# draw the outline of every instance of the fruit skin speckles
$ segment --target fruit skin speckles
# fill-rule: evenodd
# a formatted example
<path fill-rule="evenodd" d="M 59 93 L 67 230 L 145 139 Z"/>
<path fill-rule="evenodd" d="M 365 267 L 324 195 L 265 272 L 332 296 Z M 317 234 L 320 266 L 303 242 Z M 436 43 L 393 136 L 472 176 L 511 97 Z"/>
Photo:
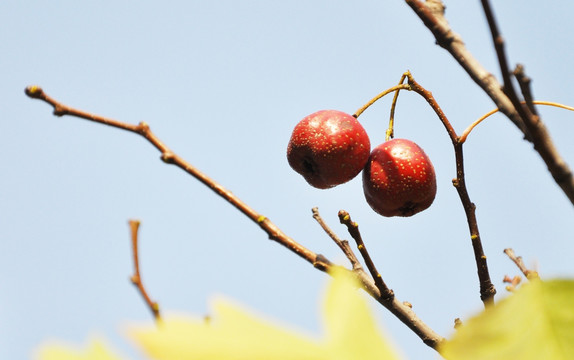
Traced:
<path fill-rule="evenodd" d="M 358 175 L 365 165 L 370 153 L 370 140 L 365 130 L 355 117 L 343 112 L 335 110 L 321 110 L 305 117 L 296 125 L 288 145 L 287 158 L 290 165 L 297 173 L 301 174 L 310 185 L 322 189 L 327 189 L 346 182 Z"/>
<path fill-rule="evenodd" d="M 372 152 L 363 171 L 363 188 L 366 199 L 371 208 L 380 214 L 387 217 L 398 216 L 408 217 L 427 209 L 433 202 L 437 192 L 436 177 L 434 168 L 429 158 L 417 144 L 409 140 L 403 139 L 393 139 L 376 147 Z"/>

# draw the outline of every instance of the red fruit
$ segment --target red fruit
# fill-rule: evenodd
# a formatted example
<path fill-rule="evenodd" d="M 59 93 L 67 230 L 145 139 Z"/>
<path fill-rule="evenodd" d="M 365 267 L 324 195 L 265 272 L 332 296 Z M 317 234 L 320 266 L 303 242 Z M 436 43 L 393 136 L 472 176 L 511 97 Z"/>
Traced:
<path fill-rule="evenodd" d="M 343 112 L 334 110 L 322 110 L 307 116 L 296 125 L 288 145 L 287 154 L 288 161 L 291 167 L 305 178 L 308 183 L 316 188 L 325 189 L 344 183 L 352 179 L 363 169 L 369 156 L 370 148 L 370 143 L 367 133 L 355 117 Z"/>
<path fill-rule="evenodd" d="M 419 146 L 410 140 L 400 139 L 393 139 L 380 145 L 373 150 L 363 171 L 363 187 L 365 196 L 368 203 L 376 212 L 384 216 L 411 216 L 428 208 L 432 203 L 435 197 L 437 188 L 434 168 L 429 158 Z"/>

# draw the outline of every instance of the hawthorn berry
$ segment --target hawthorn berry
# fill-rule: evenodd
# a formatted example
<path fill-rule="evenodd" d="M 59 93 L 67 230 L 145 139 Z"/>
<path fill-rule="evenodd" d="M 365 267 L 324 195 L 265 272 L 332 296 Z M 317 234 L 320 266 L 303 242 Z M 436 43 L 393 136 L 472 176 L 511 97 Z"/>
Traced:
<path fill-rule="evenodd" d="M 363 190 L 368 203 L 374 211 L 386 217 L 399 216 L 408 217 L 427 209 L 433 202 L 437 191 L 436 178 L 434 168 L 428 156 L 416 143 L 405 139 L 392 139 L 376 147 L 371 153 L 363 172 Z"/>
<path fill-rule="evenodd" d="M 370 140 L 363 127 L 354 116 L 335 110 L 321 110 L 305 117 L 295 127 L 289 142 L 287 152 L 287 158 L 290 165 L 296 172 L 302 175 L 309 184 L 317 188 L 324 189 L 333 187 L 351 180 L 364 168 L 370 153 Z"/>

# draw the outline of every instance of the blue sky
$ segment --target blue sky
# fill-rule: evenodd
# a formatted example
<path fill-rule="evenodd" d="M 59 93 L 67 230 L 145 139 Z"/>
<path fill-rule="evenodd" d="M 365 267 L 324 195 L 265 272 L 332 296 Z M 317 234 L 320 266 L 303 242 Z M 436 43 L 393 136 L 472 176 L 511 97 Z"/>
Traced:
<path fill-rule="evenodd" d="M 363 198 L 360 178 L 330 190 L 311 189 L 287 164 L 285 150 L 294 125 L 306 115 L 325 108 L 353 112 L 380 91 L 393 86 L 407 68 L 435 96 L 458 132 L 494 106 L 441 47 L 406 4 L 400 1 L 225 1 L 122 2 L 94 1 L 11 2 L 3 4 L 0 19 L 1 112 L 0 125 L 3 175 L 0 179 L 0 359 L 30 358 L 35 347 L 50 338 L 81 344 L 92 334 L 103 334 L 118 351 L 135 360 L 139 354 L 120 334 L 123 324 L 150 320 L 150 313 L 129 281 L 132 267 L 127 219 L 141 219 L 141 268 L 147 288 L 165 311 L 207 314 L 211 297 L 220 293 L 297 329 L 320 335 L 318 305 L 327 277 L 272 241 L 243 215 L 180 170 L 162 163 L 156 150 L 138 136 L 78 119 L 53 117 L 49 106 L 26 98 L 22 89 L 35 83 L 66 104 L 130 123 L 145 122 L 172 149 L 274 221 L 284 232 L 314 251 L 345 264 L 344 257 L 311 217 L 311 207 L 318 206 L 324 218 L 342 237 L 349 238 L 335 216 L 340 208 L 347 210 L 360 225 L 363 237 L 387 284 L 394 289 L 398 298 L 412 303 L 417 314 L 440 334 L 448 337 L 455 317 L 464 318 L 481 309 L 476 272 L 464 214 L 451 180 L 455 176 L 453 150 L 442 125 L 419 96 L 403 93 L 398 102 L 395 135 L 416 141 L 434 161 L 438 182 L 438 195 L 432 208 L 409 219 L 383 218 L 372 211 Z M 510 246 L 545 278 L 573 276 L 572 206 L 552 180 L 539 157 L 508 120 L 497 114 L 475 129 L 465 146 L 468 190 L 477 207 L 478 222 L 499 300 L 505 293 L 501 279 L 518 271 L 501 251 Z M 571 36 L 574 31 L 569 4 L 525 2 L 518 8 L 508 1 L 493 4 L 512 64 L 524 63 L 537 98 L 574 105 Z M 482 64 L 499 78 L 498 67 L 479 2 L 446 2 L 448 20 Z M 399 321 L 373 303 L 376 317 L 408 359 L 437 357 Z M 573 114 L 561 109 L 539 108 L 563 158 L 574 167 Z M 360 117 L 375 147 L 383 141 L 391 98 L 384 98 Z"/>

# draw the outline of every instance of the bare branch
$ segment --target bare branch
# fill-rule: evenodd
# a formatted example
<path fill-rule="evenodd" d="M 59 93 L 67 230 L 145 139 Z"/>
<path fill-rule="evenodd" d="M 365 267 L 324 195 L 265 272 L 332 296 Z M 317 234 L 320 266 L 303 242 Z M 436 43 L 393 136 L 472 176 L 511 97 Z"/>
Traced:
<path fill-rule="evenodd" d="M 466 186 L 464 167 L 463 150 L 463 144 L 444 113 L 438 104 L 431 92 L 422 87 L 419 83 L 415 81 L 411 74 L 407 72 L 408 81 L 411 86 L 412 90 L 416 92 L 423 97 L 435 112 L 443 124 L 449 136 L 454 147 L 456 165 L 457 177 L 453 179 L 453 183 L 459 195 L 466 215 L 470 233 L 470 237 L 474 252 L 480 286 L 480 293 L 481 299 L 486 306 L 494 303 L 495 288 L 491 281 L 487 264 L 487 259 L 484 253 L 480 236 L 475 212 L 476 206 L 470 199 Z"/>
<path fill-rule="evenodd" d="M 434 35 L 438 45 L 448 51 L 459 64 L 468 74 L 487 94 L 494 102 L 501 112 L 507 115 L 514 124 L 525 133 L 526 130 L 525 125 L 509 99 L 504 93 L 500 84 L 492 74 L 484 68 L 465 46 L 461 37 L 453 31 L 444 16 L 444 6 L 440 0 L 428 0 L 424 2 L 417 0 L 405 0 L 406 2 L 419 17 L 425 25 Z"/>
<path fill-rule="evenodd" d="M 499 112 L 499 109 L 493 109 L 479 118 L 466 128 L 460 136 L 459 138 L 459 142 L 464 143 L 471 132 L 475 127 L 487 118 L 495 113 Z M 537 113 L 536 109 L 533 105 L 543 105 L 556 107 L 572 111 L 574 111 L 574 107 L 569 106 L 562 104 L 554 102 L 547 101 L 533 100 L 530 98 L 529 102 L 525 101 L 521 102 L 532 108 L 534 113 Z M 519 82 L 524 81 L 525 85 L 523 86 L 529 86 L 526 84 L 530 81 L 529 77 L 524 79 L 520 79 Z M 527 89 L 522 91 L 528 91 Z"/>
<path fill-rule="evenodd" d="M 521 256 L 516 256 L 513 249 L 512 248 L 508 248 L 504 250 L 504 253 L 512 260 L 527 279 L 539 278 L 538 272 L 534 270 L 529 270 L 525 265 Z"/>
<path fill-rule="evenodd" d="M 266 217 L 258 213 L 222 186 L 204 174 L 173 152 L 152 133 L 148 125 L 143 122 L 137 125 L 128 124 L 75 109 L 62 104 L 50 97 L 38 86 L 28 86 L 25 92 L 29 97 L 41 100 L 51 105 L 54 109 L 54 114 L 58 116 L 69 115 L 107 125 L 136 133 L 144 137 L 161 152 L 161 159 L 166 163 L 176 165 L 200 181 L 239 210 L 246 216 L 256 223 L 268 234 L 269 238 L 279 243 L 311 264 L 318 270 L 329 273 L 331 269 L 337 265 L 332 264 L 327 258 L 320 254 L 315 253 L 301 245 L 285 234 L 272 222 Z M 363 271 L 361 272 L 352 272 L 362 285 L 364 290 L 384 306 L 417 335 L 426 344 L 434 349 L 445 339 L 436 333 L 417 316 L 410 307 L 393 298 L 391 302 L 382 297 L 380 292 L 374 281 Z"/>
<path fill-rule="evenodd" d="M 341 240 L 337 235 L 325 222 L 320 215 L 317 207 L 312 208 L 313 217 L 327 234 L 336 244 L 343 252 L 350 262 L 353 270 L 359 272 L 364 270 L 358 259 L 352 250 L 347 240 Z"/>
<path fill-rule="evenodd" d="M 143 284 L 140 272 L 139 260 L 138 239 L 138 230 L 140 225 L 140 221 L 136 220 L 130 220 L 129 223 L 131 234 L 131 239 L 133 255 L 134 265 L 134 273 L 130 279 L 131 281 L 136 287 L 144 299 L 144 300 L 150 309 L 156 321 L 160 321 L 161 317 L 158 302 L 152 301 L 145 288 Z"/>
<path fill-rule="evenodd" d="M 538 117 L 538 113 L 534 105 L 535 103 L 534 99 L 532 95 L 530 86 L 531 80 L 527 75 L 526 77 L 524 66 L 520 64 L 518 64 L 513 72 L 513 74 L 517 81 L 520 87 L 524 100 L 525 105 L 527 106 L 530 113 Z"/>
<path fill-rule="evenodd" d="M 26 89 L 26 94 L 31 97 L 42 100 L 46 102 L 54 107 L 54 114 L 58 116 L 69 115 L 126 130 L 141 135 L 146 139 L 161 152 L 161 160 L 168 164 L 173 164 L 180 168 L 201 182 L 240 211 L 249 218 L 260 226 L 269 236 L 269 238 L 277 242 L 286 247 L 313 265 L 317 262 L 317 254 L 299 244 L 285 234 L 274 224 L 266 217 L 257 212 L 237 197 L 230 191 L 203 173 L 179 156 L 171 151 L 151 130 L 148 124 L 144 122 L 134 125 L 92 114 L 69 107 L 58 102 L 44 93 L 44 92 L 39 86 L 31 86 Z"/>
<path fill-rule="evenodd" d="M 562 189 L 574 205 L 574 177 L 571 171 L 556 149 L 548 131 L 545 125 L 537 114 L 532 103 L 532 96 L 529 86 L 530 80 L 524 74 L 524 70 L 522 66 L 518 68 L 516 74 L 526 101 L 526 106 L 523 106 L 512 84 L 510 71 L 504 47 L 504 41 L 498 29 L 489 0 L 481 0 L 493 40 L 504 82 L 504 91 L 508 96 L 514 107 L 520 116 L 526 128 L 526 132 L 523 131 L 527 139 L 533 143 L 534 147 L 546 164 L 548 169 L 555 181 Z"/>
<path fill-rule="evenodd" d="M 535 149 L 540 155 L 554 179 L 574 205 L 574 178 L 572 172 L 558 152 L 544 124 L 539 117 L 529 112 L 527 107 L 522 107 L 516 96 L 512 98 L 508 96 L 513 92 L 511 81 L 506 79 L 508 75 L 508 68 L 505 56 L 503 52 L 503 41 L 496 27 L 491 26 L 493 38 L 499 55 L 499 60 L 502 66 L 501 70 L 505 79 L 505 88 L 500 84 L 493 75 L 482 66 L 466 48 L 460 36 L 453 31 L 444 16 L 444 6 L 440 0 L 428 0 L 424 2 L 417 0 L 405 0 L 435 37 L 437 44 L 446 49 L 475 82 L 493 101 L 498 109 L 508 117 L 522 132 L 527 140 L 533 143 Z M 488 20 L 495 25 L 494 18 L 487 13 Z"/>
<path fill-rule="evenodd" d="M 392 290 L 387 287 L 370 256 L 370 255 L 362 239 L 362 237 L 359 231 L 357 223 L 352 221 L 349 213 L 344 210 L 340 210 L 338 214 L 340 222 L 346 226 L 349 233 L 355 241 L 369 271 L 374 280 L 377 287 L 386 301 L 392 301 L 394 294 Z"/>

